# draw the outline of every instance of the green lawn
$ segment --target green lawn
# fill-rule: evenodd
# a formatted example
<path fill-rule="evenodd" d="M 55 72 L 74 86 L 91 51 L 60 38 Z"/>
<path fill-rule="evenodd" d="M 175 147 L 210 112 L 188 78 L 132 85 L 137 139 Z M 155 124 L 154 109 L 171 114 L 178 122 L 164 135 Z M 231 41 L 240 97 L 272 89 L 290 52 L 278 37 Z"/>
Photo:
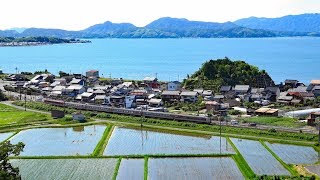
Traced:
<path fill-rule="evenodd" d="M 288 117 L 271 117 L 259 116 L 255 116 L 257 117 L 252 117 L 243 119 L 243 121 L 249 122 L 253 122 L 258 124 L 269 125 L 275 126 L 292 127 L 301 127 L 307 124 L 303 123 L 300 123 L 297 119 Z"/>
<path fill-rule="evenodd" d="M 48 115 L 32 112 L 27 112 L 20 110 L 14 108 L 3 104 L 0 104 L 0 125 L 16 124 L 23 123 L 38 121 L 44 121 L 52 119 Z"/>

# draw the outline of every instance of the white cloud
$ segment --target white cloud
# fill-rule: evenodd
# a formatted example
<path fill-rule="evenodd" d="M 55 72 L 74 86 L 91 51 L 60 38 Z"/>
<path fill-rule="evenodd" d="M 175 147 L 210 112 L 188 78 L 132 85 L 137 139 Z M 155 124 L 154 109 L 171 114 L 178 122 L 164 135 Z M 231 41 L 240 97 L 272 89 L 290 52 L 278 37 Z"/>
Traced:
<path fill-rule="evenodd" d="M 219 22 L 232 21 L 237 19 L 251 16 L 266 17 L 277 17 L 292 14 L 300 14 L 305 13 L 320 12 L 320 0 L 197 0 L 157 0 L 89 0 L 32 0 L 1 0 L 0 21 L 0 29 L 5 29 L 15 27 L 32 27 L 61 28 L 75 30 L 82 29 L 94 24 L 103 22 L 108 20 L 114 22 L 130 22 L 138 26 L 143 26 L 156 19 L 164 16 L 177 17 L 183 17 L 192 20 Z"/>

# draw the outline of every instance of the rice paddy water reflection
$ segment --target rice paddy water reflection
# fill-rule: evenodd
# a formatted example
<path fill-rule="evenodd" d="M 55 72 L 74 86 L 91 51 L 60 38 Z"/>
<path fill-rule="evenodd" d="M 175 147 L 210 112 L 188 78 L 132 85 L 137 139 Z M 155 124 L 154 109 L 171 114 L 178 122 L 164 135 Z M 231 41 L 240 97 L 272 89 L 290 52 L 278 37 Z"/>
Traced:
<path fill-rule="evenodd" d="M 95 125 L 91 126 L 81 126 L 66 128 L 45 128 L 33 129 L 25 130 L 20 132 L 9 140 L 14 144 L 22 141 L 25 145 L 24 151 L 20 153 L 20 156 L 50 156 L 73 155 L 90 155 L 93 151 L 97 144 L 101 138 L 106 127 L 101 125 Z"/>
<path fill-rule="evenodd" d="M 208 136 L 202 136 L 204 137 L 176 134 L 172 134 L 165 132 L 160 132 L 141 129 L 133 129 L 118 127 L 116 127 L 113 132 L 110 138 L 107 146 L 104 152 L 104 155 L 131 155 L 154 154 L 220 154 L 236 154 L 228 142 L 226 138 L 222 137 Z"/>

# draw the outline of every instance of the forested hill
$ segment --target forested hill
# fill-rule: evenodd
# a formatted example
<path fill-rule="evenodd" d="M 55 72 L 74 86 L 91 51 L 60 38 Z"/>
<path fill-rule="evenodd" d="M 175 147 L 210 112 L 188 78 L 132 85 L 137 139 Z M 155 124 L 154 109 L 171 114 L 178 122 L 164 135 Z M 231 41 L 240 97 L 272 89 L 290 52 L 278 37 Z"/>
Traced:
<path fill-rule="evenodd" d="M 109 21 L 91 26 L 85 29 L 78 31 L 71 31 L 60 29 L 32 28 L 28 28 L 20 32 L 13 30 L 8 30 L 0 31 L 0 37 L 18 37 L 41 36 L 64 38 L 246 38 L 269 37 L 282 37 L 305 36 L 320 36 L 319 26 L 320 24 L 320 19 L 318 14 L 306 14 L 305 15 L 289 16 L 277 19 L 259 18 L 247 18 L 232 22 L 219 23 L 215 22 L 209 22 L 193 21 L 183 18 L 177 18 L 165 17 L 155 20 L 144 27 L 137 27 L 130 23 L 113 23 Z"/>
<path fill-rule="evenodd" d="M 255 66 L 250 65 L 243 61 L 233 61 L 227 58 L 223 58 L 225 59 L 210 60 L 206 62 L 202 65 L 200 69 L 186 79 L 184 81 L 184 86 L 189 89 L 200 88 L 211 89 L 216 91 L 223 85 L 229 85 L 234 86 L 238 84 L 241 85 L 249 85 L 253 87 L 260 87 L 273 86 L 274 82 L 265 70 L 259 70 L 259 68 Z"/>

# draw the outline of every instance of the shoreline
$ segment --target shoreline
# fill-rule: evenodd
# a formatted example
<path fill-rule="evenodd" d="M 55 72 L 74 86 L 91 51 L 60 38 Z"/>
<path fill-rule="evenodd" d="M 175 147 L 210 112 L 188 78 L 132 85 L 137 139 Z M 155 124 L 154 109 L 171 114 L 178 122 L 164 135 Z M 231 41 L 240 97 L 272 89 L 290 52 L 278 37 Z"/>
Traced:
<path fill-rule="evenodd" d="M 14 47 L 31 46 L 42 46 L 46 45 L 63 44 L 78 44 L 87 43 L 91 43 L 91 41 L 89 40 L 77 40 L 75 41 L 65 42 L 61 43 L 57 43 L 43 42 L 0 42 L 0 47 Z"/>

